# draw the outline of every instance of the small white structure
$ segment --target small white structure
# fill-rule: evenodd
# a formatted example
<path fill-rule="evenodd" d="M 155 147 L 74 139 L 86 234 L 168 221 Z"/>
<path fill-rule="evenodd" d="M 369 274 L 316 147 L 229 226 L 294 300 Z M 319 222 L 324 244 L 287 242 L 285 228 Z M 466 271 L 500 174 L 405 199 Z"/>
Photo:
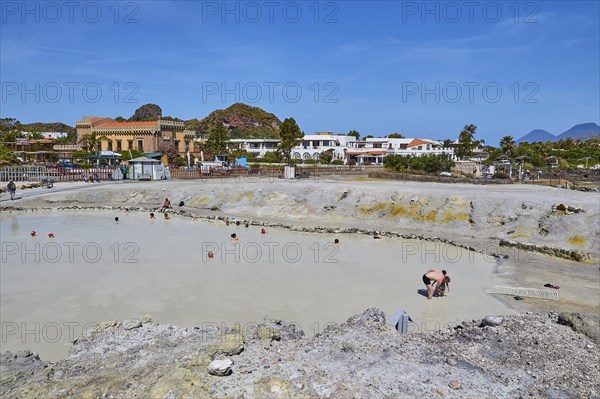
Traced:
<path fill-rule="evenodd" d="M 139 157 L 129 161 L 129 174 L 128 178 L 136 180 L 158 180 L 165 179 L 168 177 L 166 173 L 164 165 L 158 160 L 146 157 Z"/>
<path fill-rule="evenodd" d="M 296 169 L 294 165 L 289 165 L 284 167 L 284 179 L 293 179 L 296 177 L 295 174 L 295 169 Z"/>

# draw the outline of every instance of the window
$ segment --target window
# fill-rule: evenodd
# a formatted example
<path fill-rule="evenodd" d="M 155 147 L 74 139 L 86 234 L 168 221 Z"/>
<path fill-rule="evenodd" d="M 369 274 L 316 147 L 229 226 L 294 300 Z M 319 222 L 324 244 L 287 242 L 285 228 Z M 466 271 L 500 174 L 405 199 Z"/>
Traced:
<path fill-rule="evenodd" d="M 108 141 L 108 151 L 112 151 L 113 149 L 113 144 L 112 140 L 110 141 Z"/>
<path fill-rule="evenodd" d="M 179 146 L 180 142 L 179 140 L 175 140 L 174 143 L 174 145 L 177 150 L 178 152 L 179 150 Z"/>
<path fill-rule="evenodd" d="M 128 150 L 132 150 L 134 149 L 133 144 L 133 140 L 129 140 L 127 141 L 128 145 L 128 149 L 127 147 Z"/>
<path fill-rule="evenodd" d="M 144 150 L 143 141 L 143 139 L 138 139 L 137 142 L 137 150 L 141 152 L 145 151 Z"/>
<path fill-rule="evenodd" d="M 116 150 L 117 152 L 121 152 L 122 150 L 122 142 L 121 140 L 117 140 L 116 143 Z"/>

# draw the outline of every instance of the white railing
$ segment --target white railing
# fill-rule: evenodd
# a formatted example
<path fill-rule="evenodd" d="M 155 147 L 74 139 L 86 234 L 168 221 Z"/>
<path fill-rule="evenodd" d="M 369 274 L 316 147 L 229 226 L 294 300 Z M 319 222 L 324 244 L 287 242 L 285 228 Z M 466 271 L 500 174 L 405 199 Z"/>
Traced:
<path fill-rule="evenodd" d="M 4 167 L 0 168 L 0 181 L 3 182 L 16 181 L 14 182 L 27 181 L 40 181 L 47 178 L 46 167 L 42 166 L 14 166 L 10 167 Z"/>
<path fill-rule="evenodd" d="M 34 166 L 30 165 L 28 166 L 13 166 L 0 168 L 0 182 L 7 182 L 11 181 L 20 182 L 40 182 L 45 179 L 51 179 L 55 181 L 86 181 L 95 175 L 101 180 L 122 180 L 122 173 L 118 172 L 113 168 L 88 168 L 90 169 L 68 167 Z"/>

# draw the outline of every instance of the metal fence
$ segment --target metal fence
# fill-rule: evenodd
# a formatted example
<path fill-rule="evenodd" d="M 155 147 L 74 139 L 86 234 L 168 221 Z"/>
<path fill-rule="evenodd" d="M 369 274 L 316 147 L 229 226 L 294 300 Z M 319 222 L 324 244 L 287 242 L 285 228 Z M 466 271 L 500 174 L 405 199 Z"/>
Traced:
<path fill-rule="evenodd" d="M 590 191 L 600 191 L 600 184 L 596 182 L 585 179 L 580 179 L 574 178 L 568 179 L 560 177 L 555 177 L 553 178 L 529 179 L 521 181 L 522 184 L 543 185 L 547 186 L 563 188 L 568 189 Z"/>
<path fill-rule="evenodd" d="M 260 178 L 271 179 L 282 177 L 284 173 L 284 166 L 280 165 L 265 165 L 263 166 L 253 166 L 248 169 L 208 168 L 190 170 L 185 168 L 179 169 L 170 169 L 171 178 L 178 179 L 199 179 L 232 178 L 247 178 L 248 181 L 253 181 Z M 370 171 L 382 170 L 382 166 L 359 166 L 337 165 L 296 165 L 295 174 L 297 178 L 318 178 L 336 175 L 347 175 L 366 174 Z"/>
<path fill-rule="evenodd" d="M 62 167 L 30 166 L 13 166 L 0 168 L 0 182 L 6 182 L 10 181 L 19 182 L 40 182 L 46 179 L 50 179 L 56 182 L 65 182 L 86 181 L 96 176 L 99 180 L 115 180 L 122 179 L 121 173 L 115 173 L 115 170 L 110 168 L 90 168 L 90 169 Z"/>

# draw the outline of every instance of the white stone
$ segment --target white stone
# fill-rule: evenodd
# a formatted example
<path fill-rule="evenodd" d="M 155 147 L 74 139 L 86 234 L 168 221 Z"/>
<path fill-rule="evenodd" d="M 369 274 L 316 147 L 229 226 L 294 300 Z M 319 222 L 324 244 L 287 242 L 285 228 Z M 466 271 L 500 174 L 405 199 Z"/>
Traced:
<path fill-rule="evenodd" d="M 219 360 L 215 360 L 211 362 L 208 366 L 208 370 L 209 374 L 217 376 L 226 376 L 232 373 L 231 366 L 233 365 L 233 361 L 229 359 L 221 359 Z"/>

